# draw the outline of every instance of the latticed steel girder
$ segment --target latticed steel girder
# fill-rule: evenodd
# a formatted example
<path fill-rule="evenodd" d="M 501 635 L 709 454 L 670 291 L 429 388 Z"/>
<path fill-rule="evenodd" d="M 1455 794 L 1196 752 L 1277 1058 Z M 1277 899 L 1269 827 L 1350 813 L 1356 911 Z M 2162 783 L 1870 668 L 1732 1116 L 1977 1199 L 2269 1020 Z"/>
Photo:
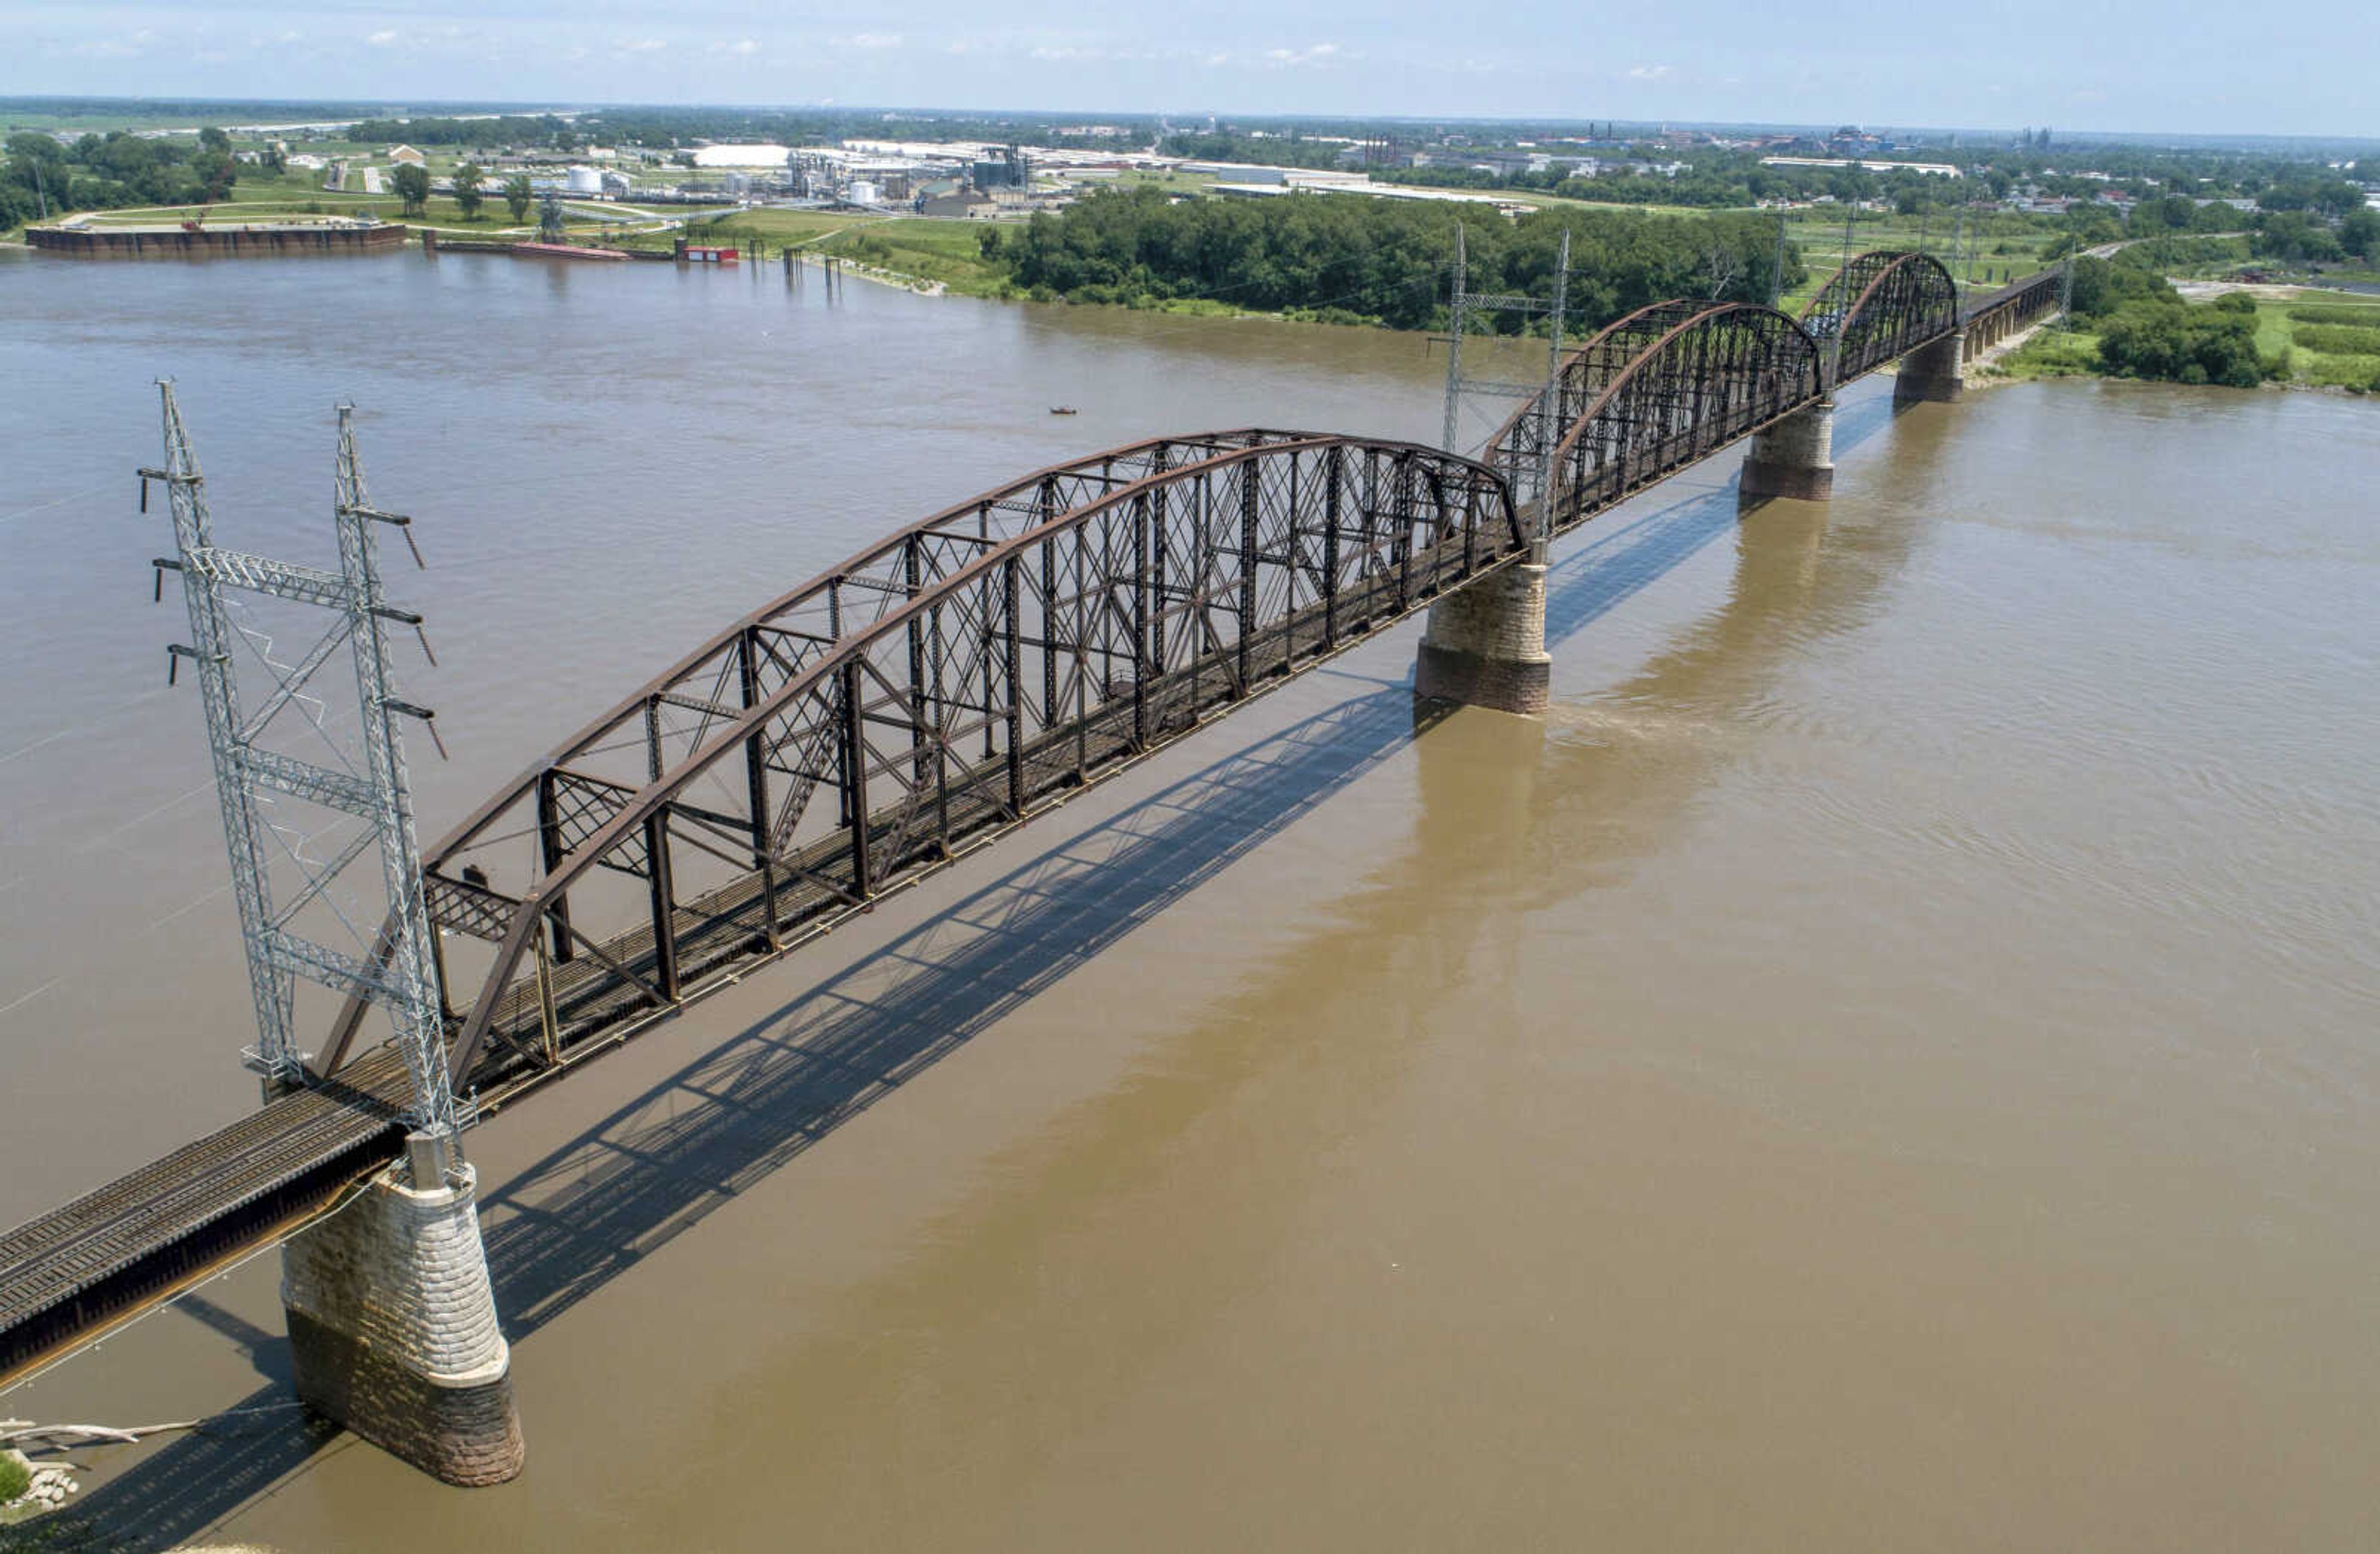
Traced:
<path fill-rule="evenodd" d="M 455 1065 L 566 1051 L 577 1035 L 681 998 L 690 980 L 744 953 L 817 930 L 1325 655 L 1521 553 L 1527 542 L 1502 481 L 1485 466 L 1427 447 L 1375 440 L 1251 430 L 1139 443 L 1029 476 L 912 527 L 747 618 L 565 744 L 427 852 L 426 900 L 440 925 L 495 946 L 494 961 L 459 1016 Z M 641 881 L 632 910 L 615 886 L 587 900 L 600 871 Z M 327 1053 L 334 1067 L 352 1032 L 339 1030 Z"/>
<path fill-rule="evenodd" d="M 1928 253 L 1880 250 L 1859 255 L 1827 283 L 1803 311 L 1802 322 L 1813 336 L 1828 342 L 1831 352 L 1839 336 L 1840 352 L 1834 367 L 1834 382 L 1843 383 L 1956 330 L 1961 321 L 1958 288 L 1948 269 Z"/>
<path fill-rule="evenodd" d="M 1550 425 L 1542 395 L 1512 412 L 1483 456 L 1512 483 L 1519 506 L 1536 507 L 1545 437 L 1555 438 L 1553 533 L 1581 522 L 1638 487 L 1801 407 L 1823 392 L 1822 347 L 1794 319 L 1763 306 L 1681 299 L 1654 304 L 1613 322 L 1565 358 L 1550 390 L 1555 397 Z"/>
<path fill-rule="evenodd" d="M 901 529 L 724 629 L 535 764 L 428 851 L 422 889 L 431 920 L 492 953 L 464 986 L 438 968 L 460 1086 L 545 1068 L 839 921 L 1283 678 L 1532 548 L 1540 469 L 1551 468 L 1553 533 L 1825 395 L 1829 344 L 1791 316 L 1752 305 L 1680 299 L 1640 309 L 1565 357 L 1550 387 L 1515 410 L 1479 461 L 1409 443 L 1260 429 L 1147 440 L 1034 472 Z M 1958 324 L 1947 273 L 1925 256 L 1865 255 L 1836 283 L 1846 379 Z M 342 1062 L 354 1036 L 354 1008 L 328 1042 L 326 1070 Z"/>

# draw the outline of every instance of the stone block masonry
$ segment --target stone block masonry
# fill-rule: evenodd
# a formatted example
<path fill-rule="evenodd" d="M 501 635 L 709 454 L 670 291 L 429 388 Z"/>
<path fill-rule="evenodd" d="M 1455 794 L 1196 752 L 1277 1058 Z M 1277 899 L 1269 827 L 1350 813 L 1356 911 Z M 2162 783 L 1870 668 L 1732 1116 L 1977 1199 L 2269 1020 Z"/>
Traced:
<path fill-rule="evenodd" d="M 282 1294 L 293 1351 L 296 1390 L 301 1401 L 354 1433 L 449 1484 L 476 1487 L 506 1481 L 521 1472 L 525 1449 L 476 1212 L 474 1172 L 463 1164 L 442 1185 L 424 1191 L 407 1184 L 402 1165 L 384 1172 L 344 1208 L 284 1244 Z"/>
<path fill-rule="evenodd" d="M 1953 333 L 1902 358 L 1896 370 L 1894 397 L 1896 407 L 1921 402 L 1947 402 L 1958 400 L 1964 387 L 1961 373 L 1961 334 Z"/>
<path fill-rule="evenodd" d="M 1546 568 L 1542 564 L 1515 564 L 1441 597 L 1432 604 L 1416 662 L 1415 696 L 1526 714 L 1542 713 L 1550 702 L 1550 658 L 1545 648 Z"/>
<path fill-rule="evenodd" d="M 1779 497 L 1806 501 L 1829 500 L 1834 468 L 1831 458 L 1831 439 L 1834 401 L 1829 397 L 1783 419 L 1755 435 L 1740 480 L 1740 497 L 1748 501 Z"/>

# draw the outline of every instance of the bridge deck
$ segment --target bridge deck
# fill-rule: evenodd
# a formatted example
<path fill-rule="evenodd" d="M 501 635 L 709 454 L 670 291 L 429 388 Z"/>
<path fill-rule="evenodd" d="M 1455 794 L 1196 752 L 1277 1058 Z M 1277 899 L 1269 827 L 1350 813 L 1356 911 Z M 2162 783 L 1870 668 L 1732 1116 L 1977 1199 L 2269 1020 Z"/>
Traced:
<path fill-rule="evenodd" d="M 0 1237 L 0 1380 L 31 1366 L 62 1344 L 85 1338 L 111 1314 L 137 1308 L 211 1271 L 226 1257 L 320 1210 L 351 1182 L 395 1157 L 403 1140 L 397 1115 L 409 1087 L 397 1050 L 389 1046 L 364 1056 L 335 1082 L 283 1096 L 249 1115 Z"/>

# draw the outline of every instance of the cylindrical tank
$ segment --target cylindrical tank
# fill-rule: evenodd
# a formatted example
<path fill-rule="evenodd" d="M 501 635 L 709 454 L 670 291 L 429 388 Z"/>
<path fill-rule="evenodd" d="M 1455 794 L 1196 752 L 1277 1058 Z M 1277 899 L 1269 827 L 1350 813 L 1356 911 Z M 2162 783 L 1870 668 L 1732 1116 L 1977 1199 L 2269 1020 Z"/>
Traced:
<path fill-rule="evenodd" d="M 572 166 L 566 174 L 566 191 L 575 195 L 600 195 L 602 188 L 601 174 L 591 167 Z"/>
<path fill-rule="evenodd" d="M 854 180 L 849 187 L 849 200 L 860 204 L 874 204 L 879 202 L 880 191 L 877 184 L 868 180 Z"/>

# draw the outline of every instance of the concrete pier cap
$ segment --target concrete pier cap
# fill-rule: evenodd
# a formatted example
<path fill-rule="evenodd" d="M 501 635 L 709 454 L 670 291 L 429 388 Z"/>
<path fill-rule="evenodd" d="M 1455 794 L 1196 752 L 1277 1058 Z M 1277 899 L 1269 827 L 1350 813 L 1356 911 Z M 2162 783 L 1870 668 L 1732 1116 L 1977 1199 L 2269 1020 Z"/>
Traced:
<path fill-rule="evenodd" d="M 342 1208 L 284 1244 L 282 1292 L 298 1398 L 325 1417 L 445 1483 L 464 1486 L 500 1484 L 519 1475 L 526 1450 L 477 1215 L 475 1170 L 451 1152 L 452 1139 L 415 1135 L 404 1161 L 384 1170 Z"/>
<path fill-rule="evenodd" d="M 1546 565 L 1534 557 L 1513 564 L 1446 594 L 1432 603 L 1416 659 L 1415 694 L 1417 699 L 1475 706 L 1523 714 L 1542 713 L 1550 704 L 1550 657 L 1545 647 Z"/>
<path fill-rule="evenodd" d="M 1829 395 L 1755 434 L 1740 478 L 1739 497 L 1747 501 L 1784 498 L 1805 501 L 1829 500 L 1834 471 L 1831 444 L 1835 400 Z"/>

